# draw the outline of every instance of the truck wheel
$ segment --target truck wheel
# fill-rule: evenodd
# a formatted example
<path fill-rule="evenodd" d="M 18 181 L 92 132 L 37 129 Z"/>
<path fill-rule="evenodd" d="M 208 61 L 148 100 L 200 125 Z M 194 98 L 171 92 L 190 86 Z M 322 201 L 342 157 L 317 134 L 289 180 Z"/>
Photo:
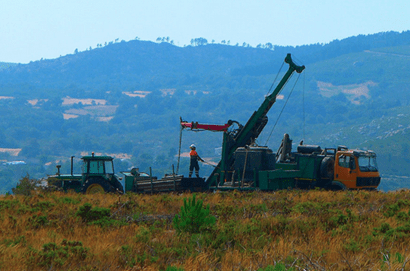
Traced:
<path fill-rule="evenodd" d="M 331 190 L 334 191 L 342 191 L 347 190 L 347 187 L 343 184 L 337 181 L 333 181 L 331 185 Z"/>
<path fill-rule="evenodd" d="M 82 192 L 85 194 L 91 194 L 102 193 L 107 192 L 105 193 L 111 192 L 113 191 L 113 187 L 104 180 L 102 179 L 92 178 L 90 179 L 85 181 L 85 182 L 82 187 Z"/>
<path fill-rule="evenodd" d="M 334 177 L 334 158 L 329 156 L 326 156 L 322 161 L 320 167 L 320 172 L 321 178 L 329 179 L 330 182 L 333 181 Z"/>

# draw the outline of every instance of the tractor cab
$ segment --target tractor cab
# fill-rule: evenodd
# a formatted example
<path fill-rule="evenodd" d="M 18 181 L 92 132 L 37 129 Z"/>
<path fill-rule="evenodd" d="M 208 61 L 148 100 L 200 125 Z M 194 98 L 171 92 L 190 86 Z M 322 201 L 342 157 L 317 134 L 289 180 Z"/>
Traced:
<path fill-rule="evenodd" d="M 113 157 L 109 156 L 95 156 L 93 152 L 91 156 L 83 156 L 81 159 L 83 160 L 82 171 L 82 192 L 89 194 L 103 192 L 113 192 L 118 191 L 123 193 L 123 187 L 120 181 L 123 178 L 118 177 L 114 174 L 114 170 Z"/>
<path fill-rule="evenodd" d="M 110 175 L 114 175 L 114 171 L 113 158 L 109 156 L 95 156 L 93 152 L 91 156 L 85 156 L 81 158 L 83 160 L 82 171 L 82 175 L 87 178 L 93 176 L 97 176 L 106 175 L 109 179 Z"/>

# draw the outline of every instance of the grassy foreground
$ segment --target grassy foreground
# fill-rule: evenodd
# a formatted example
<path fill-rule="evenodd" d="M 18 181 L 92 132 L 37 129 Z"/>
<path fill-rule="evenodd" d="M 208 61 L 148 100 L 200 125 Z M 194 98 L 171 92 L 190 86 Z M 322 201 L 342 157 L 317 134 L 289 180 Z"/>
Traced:
<path fill-rule="evenodd" d="M 216 217 L 216 224 L 198 233 L 176 232 L 171 219 L 179 212 L 185 198 L 192 198 L 191 194 L 140 195 L 136 194 L 118 195 L 95 195 L 67 194 L 59 192 L 37 194 L 30 196 L 4 196 L 0 198 L 0 270 L 220 270 L 410 270 L 410 190 L 391 193 L 356 191 L 340 192 L 295 190 L 266 193 L 262 192 L 242 193 L 235 191 L 197 194 L 197 199 L 202 199 L 205 205 L 210 205 L 210 214 Z"/>

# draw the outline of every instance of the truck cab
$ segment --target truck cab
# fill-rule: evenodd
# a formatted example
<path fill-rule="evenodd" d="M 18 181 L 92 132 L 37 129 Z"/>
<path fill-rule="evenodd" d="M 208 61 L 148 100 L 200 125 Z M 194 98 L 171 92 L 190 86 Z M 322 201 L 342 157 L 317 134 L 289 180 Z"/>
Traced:
<path fill-rule="evenodd" d="M 379 184 L 381 179 L 379 173 L 376 160 L 376 155 L 373 151 L 353 150 L 349 150 L 346 148 L 336 152 L 334 171 L 334 184 L 344 189 L 368 189 L 375 190 Z"/>

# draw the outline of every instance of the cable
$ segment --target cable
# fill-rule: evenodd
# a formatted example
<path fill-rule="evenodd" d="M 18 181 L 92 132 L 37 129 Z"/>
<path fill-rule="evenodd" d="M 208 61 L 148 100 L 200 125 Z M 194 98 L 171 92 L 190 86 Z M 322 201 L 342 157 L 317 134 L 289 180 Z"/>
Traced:
<path fill-rule="evenodd" d="M 182 135 L 183 127 L 181 126 L 180 132 L 179 147 L 178 156 L 178 160 L 176 173 L 178 176 L 180 161 L 181 147 L 182 139 Z"/>
<path fill-rule="evenodd" d="M 268 96 L 272 89 L 279 75 L 279 74 L 281 71 L 283 67 L 285 62 L 282 62 L 282 64 L 277 74 L 276 75 L 276 76 L 270 88 L 269 89 L 267 94 L 265 95 Z"/>
<path fill-rule="evenodd" d="M 300 73 L 297 78 L 293 87 L 292 88 L 291 92 L 290 92 L 288 97 L 275 123 L 269 135 L 267 140 L 266 141 L 265 145 L 267 146 L 268 141 L 269 141 L 274 129 L 275 129 L 276 126 L 284 110 L 291 95 L 295 87 L 297 82 L 298 82 L 300 75 Z M 292 75 L 293 77 L 293 74 Z"/>
<path fill-rule="evenodd" d="M 303 106 L 302 104 L 303 112 L 303 140 L 305 140 L 305 87 L 306 77 L 304 72 L 303 84 L 303 88 L 302 92 L 303 98 L 302 97 Z"/>

